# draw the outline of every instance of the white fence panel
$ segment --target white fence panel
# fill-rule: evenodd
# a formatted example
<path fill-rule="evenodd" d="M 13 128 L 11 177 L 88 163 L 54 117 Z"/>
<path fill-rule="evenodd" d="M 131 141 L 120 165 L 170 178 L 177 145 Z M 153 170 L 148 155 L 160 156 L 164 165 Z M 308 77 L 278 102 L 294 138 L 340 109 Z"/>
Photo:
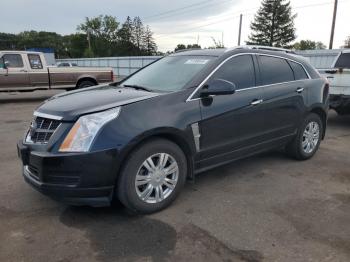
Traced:
<path fill-rule="evenodd" d="M 162 56 L 139 56 L 137 57 L 114 57 L 96 58 L 62 59 L 57 59 L 57 62 L 69 62 L 78 64 L 78 66 L 87 67 L 112 67 L 115 75 L 118 77 L 123 77 L 127 76 L 141 68 L 158 59 Z"/>

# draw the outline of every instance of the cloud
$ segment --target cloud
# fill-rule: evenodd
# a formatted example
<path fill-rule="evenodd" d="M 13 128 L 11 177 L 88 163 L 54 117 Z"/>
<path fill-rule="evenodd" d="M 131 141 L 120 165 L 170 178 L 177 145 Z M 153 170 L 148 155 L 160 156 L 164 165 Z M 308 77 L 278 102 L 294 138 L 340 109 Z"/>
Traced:
<path fill-rule="evenodd" d="M 39 0 L 9 0 L 1 2 L 1 10 L 0 23 L 2 32 L 16 33 L 26 30 L 38 30 L 51 31 L 63 34 L 68 34 L 76 32 L 76 27 L 84 21 L 85 17 L 91 17 L 103 14 L 116 16 L 119 22 L 123 22 L 127 16 L 140 16 L 145 23 L 150 25 L 155 35 L 158 45 L 162 51 L 173 49 L 180 41 L 186 44 L 196 42 L 199 34 L 201 46 L 212 45 L 212 36 L 219 40 L 224 31 L 225 46 L 232 46 L 237 43 L 238 15 L 240 11 L 260 7 L 261 0 L 252 0 L 248 1 L 238 0 L 179 0 L 175 1 L 159 0 Z M 327 44 L 328 40 L 332 14 L 332 0 L 329 0 L 329 5 L 318 6 L 306 8 L 294 9 L 299 14 L 296 21 L 298 40 L 303 39 L 320 40 Z M 340 1 L 335 34 L 335 47 L 340 46 L 349 32 L 347 28 L 348 14 L 350 2 Z M 250 33 L 249 25 L 253 17 L 253 14 L 244 14 L 242 36 L 245 41 Z M 306 1 L 302 0 L 291 0 L 292 6 L 300 6 L 308 4 L 320 4 L 319 0 Z M 170 12 L 162 16 L 153 16 L 160 13 L 192 5 L 192 7 L 174 12 Z"/>

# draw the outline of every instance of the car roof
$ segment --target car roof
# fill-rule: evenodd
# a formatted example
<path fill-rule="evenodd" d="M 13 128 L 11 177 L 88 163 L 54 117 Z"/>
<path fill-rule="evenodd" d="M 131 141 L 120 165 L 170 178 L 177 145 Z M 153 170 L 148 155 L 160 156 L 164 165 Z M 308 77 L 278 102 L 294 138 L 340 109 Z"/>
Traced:
<path fill-rule="evenodd" d="M 23 51 L 7 50 L 0 50 L 0 53 L 13 54 L 38 54 L 38 55 L 42 54 L 42 52 L 28 51 Z"/>
<path fill-rule="evenodd" d="M 222 57 L 224 58 L 235 54 L 244 53 L 249 53 L 264 54 L 278 56 L 294 60 L 301 62 L 305 62 L 305 59 L 299 55 L 297 55 L 291 50 L 280 48 L 271 47 L 263 46 L 239 46 L 231 48 L 207 49 L 203 49 L 181 50 L 169 56 L 209 56 Z"/>

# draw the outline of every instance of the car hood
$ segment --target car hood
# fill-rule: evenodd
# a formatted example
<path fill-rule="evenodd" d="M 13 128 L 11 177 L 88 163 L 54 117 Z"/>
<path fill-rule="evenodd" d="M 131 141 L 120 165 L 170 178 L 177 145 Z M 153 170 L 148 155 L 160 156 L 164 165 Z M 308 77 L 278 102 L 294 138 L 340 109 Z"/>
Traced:
<path fill-rule="evenodd" d="M 65 121 L 71 121 L 75 120 L 82 115 L 105 110 L 116 107 L 140 101 L 161 95 L 160 93 L 156 93 L 133 89 L 131 88 L 122 88 L 106 85 L 102 86 L 96 86 L 75 91 L 67 92 L 53 96 L 53 97 L 47 100 L 37 108 L 36 112 L 45 115 L 53 115 L 61 118 Z"/>

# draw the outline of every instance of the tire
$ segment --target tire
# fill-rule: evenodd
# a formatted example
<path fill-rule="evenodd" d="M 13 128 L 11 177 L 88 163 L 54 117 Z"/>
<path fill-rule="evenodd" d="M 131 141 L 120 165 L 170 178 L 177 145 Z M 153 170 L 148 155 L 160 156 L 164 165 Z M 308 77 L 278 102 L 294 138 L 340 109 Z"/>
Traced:
<path fill-rule="evenodd" d="M 85 88 L 89 87 L 94 86 L 97 84 L 91 81 L 87 80 L 85 81 L 83 81 L 80 83 L 79 84 L 77 87 L 78 89 Z"/>
<path fill-rule="evenodd" d="M 286 150 L 289 155 L 294 158 L 298 160 L 306 160 L 312 158 L 317 151 L 320 145 L 324 128 L 320 116 L 314 113 L 310 113 L 304 120 L 299 129 L 295 138 L 286 146 Z M 318 137 L 317 142 L 315 141 L 315 137 Z M 318 131 L 316 130 L 316 126 L 318 126 Z M 309 131 L 309 135 L 306 134 L 307 131 Z M 310 147 L 307 146 L 310 141 Z"/>
<path fill-rule="evenodd" d="M 118 182 L 116 188 L 115 197 L 118 197 L 121 203 L 129 209 L 137 213 L 147 214 L 159 211 L 170 205 L 176 198 L 185 184 L 187 173 L 187 160 L 182 150 L 177 145 L 170 141 L 163 139 L 155 139 L 141 145 L 132 152 L 129 156 L 119 175 Z M 151 159 L 156 168 L 151 168 L 150 162 L 145 163 Z M 164 161 L 165 165 L 160 164 L 162 157 Z M 137 176 L 139 185 L 135 184 Z M 161 194 L 157 192 L 163 192 L 163 200 Z M 166 176 L 166 171 L 170 172 Z"/>
<path fill-rule="evenodd" d="M 350 114 L 350 108 L 342 107 L 338 107 L 334 109 L 337 113 L 338 115 L 342 116 Z"/>

